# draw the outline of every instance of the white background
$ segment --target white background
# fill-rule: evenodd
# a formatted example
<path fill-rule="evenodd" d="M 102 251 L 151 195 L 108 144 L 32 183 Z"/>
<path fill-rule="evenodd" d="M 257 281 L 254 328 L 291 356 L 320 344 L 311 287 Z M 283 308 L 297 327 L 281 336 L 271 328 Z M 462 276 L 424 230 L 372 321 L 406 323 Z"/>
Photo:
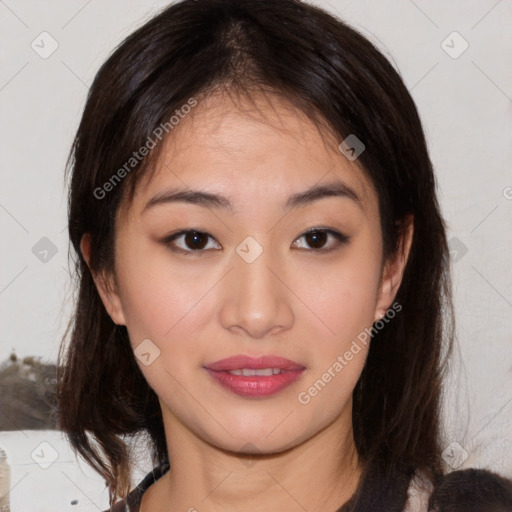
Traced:
<path fill-rule="evenodd" d="M 458 340 L 451 392 L 446 402 L 447 446 L 453 442 L 455 458 L 468 454 L 460 467 L 481 466 L 512 476 L 512 270 L 512 218 L 511 133 L 512 71 L 510 65 L 512 41 L 512 6 L 510 0 L 404 1 L 316 1 L 315 3 L 336 13 L 373 40 L 395 64 L 416 101 L 427 134 L 430 151 L 436 169 L 442 210 L 449 227 L 449 238 L 456 237 L 458 247 L 466 246 L 467 254 L 455 251 L 453 271 Z M 69 317 L 71 292 L 68 271 L 68 240 L 66 230 L 66 192 L 64 188 L 64 164 L 94 75 L 108 55 L 122 39 L 168 2 L 112 0 L 66 1 L 8 0 L 0 2 L 0 142 L 1 160 L 0 219 L 1 233 L 0 298 L 0 362 L 14 349 L 19 356 L 36 355 L 55 363 L 60 339 Z M 13 484 L 27 471 L 35 474 L 44 470 L 31 463 L 30 453 L 41 441 L 41 433 L 0 435 L 0 443 L 12 448 Z M 45 30 L 59 43 L 56 52 L 44 60 L 30 46 Z M 32 253 L 32 247 L 43 237 L 50 238 L 58 252 L 44 264 Z M 40 495 L 30 506 L 30 510 L 69 510 L 69 500 L 46 507 Z M 441 46 L 444 39 L 455 53 L 463 47 L 452 31 L 457 31 L 470 47 L 456 59 L 449 56 Z M 29 500 L 27 478 L 17 486 L 18 499 Z M 94 497 L 91 510 L 96 510 L 106 502 Z M 26 500 L 13 511 L 29 508 Z M 57 446 L 54 434 L 47 434 Z M 75 474 L 75 487 L 81 485 Z"/>

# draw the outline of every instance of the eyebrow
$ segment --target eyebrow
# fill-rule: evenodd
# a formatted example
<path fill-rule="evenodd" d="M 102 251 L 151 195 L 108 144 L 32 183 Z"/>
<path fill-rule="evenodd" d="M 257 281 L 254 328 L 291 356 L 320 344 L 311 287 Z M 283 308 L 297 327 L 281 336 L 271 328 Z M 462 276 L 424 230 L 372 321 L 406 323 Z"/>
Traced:
<path fill-rule="evenodd" d="M 224 209 L 233 213 L 233 206 L 230 200 L 224 196 L 208 192 L 198 190 L 178 188 L 173 188 L 160 193 L 150 199 L 143 209 L 142 214 L 156 206 L 180 202 L 197 205 L 209 208 Z M 362 205 L 361 200 L 354 190 L 342 182 L 338 181 L 314 186 L 302 192 L 292 194 L 287 200 L 283 207 L 285 211 L 304 206 L 327 197 L 337 197 L 349 199 L 362 209 Z"/>

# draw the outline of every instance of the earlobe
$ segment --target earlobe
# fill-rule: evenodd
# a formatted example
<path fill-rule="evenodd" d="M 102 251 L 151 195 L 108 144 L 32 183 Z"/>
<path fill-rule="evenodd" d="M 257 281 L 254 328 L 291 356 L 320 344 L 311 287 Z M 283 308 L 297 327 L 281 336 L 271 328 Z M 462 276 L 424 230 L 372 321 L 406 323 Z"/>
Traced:
<path fill-rule="evenodd" d="M 105 272 L 96 272 L 91 269 L 91 238 L 89 233 L 85 233 L 82 237 L 80 245 L 82 255 L 92 275 L 96 288 L 104 306 L 112 321 L 118 325 L 126 325 L 121 301 L 113 277 Z"/>
<path fill-rule="evenodd" d="M 405 269 L 408 260 L 413 237 L 414 228 L 413 215 L 408 215 L 403 222 L 403 227 L 398 249 L 395 256 L 385 264 L 382 276 L 379 296 L 375 313 L 375 320 L 379 320 L 383 318 L 394 300 L 400 286 Z"/>

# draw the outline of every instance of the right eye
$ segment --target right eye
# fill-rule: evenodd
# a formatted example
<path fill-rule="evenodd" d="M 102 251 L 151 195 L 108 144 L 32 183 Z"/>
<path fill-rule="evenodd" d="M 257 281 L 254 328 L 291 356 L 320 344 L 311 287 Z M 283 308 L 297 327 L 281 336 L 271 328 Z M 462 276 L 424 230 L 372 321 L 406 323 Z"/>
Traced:
<path fill-rule="evenodd" d="M 215 240 L 212 236 L 205 232 L 194 230 L 184 230 L 165 238 L 162 242 L 166 245 L 169 246 L 172 251 L 184 254 L 188 256 L 194 253 L 201 253 L 209 248 L 205 248 L 209 238 Z M 181 240 L 181 247 L 176 242 L 177 240 Z"/>

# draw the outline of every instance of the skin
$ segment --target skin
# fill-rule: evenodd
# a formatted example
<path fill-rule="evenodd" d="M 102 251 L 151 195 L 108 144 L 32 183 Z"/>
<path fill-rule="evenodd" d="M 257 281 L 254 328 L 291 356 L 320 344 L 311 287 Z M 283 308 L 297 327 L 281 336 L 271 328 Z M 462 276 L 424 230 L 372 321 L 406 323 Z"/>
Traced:
<path fill-rule="evenodd" d="M 116 223 L 115 276 L 102 273 L 93 276 L 104 305 L 115 323 L 127 326 L 133 349 L 148 337 L 161 353 L 149 366 L 137 362 L 161 402 L 171 470 L 146 491 L 140 511 L 272 511 L 335 510 L 351 497 L 363 470 L 354 447 L 352 428 L 352 392 L 364 365 L 368 347 L 360 343 L 362 350 L 305 406 L 296 397 L 316 382 L 351 345 L 352 341 L 390 307 L 400 284 L 412 237 L 412 223 L 407 229 L 396 257 L 384 263 L 377 194 L 359 166 L 345 158 L 338 149 L 339 140 L 319 130 L 310 120 L 280 98 L 259 94 L 250 103 L 221 94 L 202 101 L 173 131 L 162 152 L 156 172 L 138 186 L 134 202 L 119 211 Z M 307 368 L 299 380 L 270 398 L 245 399 L 220 387 L 204 370 L 204 365 L 235 354 L 253 355 L 276 354 L 301 364 Z M 175 185 L 226 195 L 233 203 L 233 212 L 181 202 L 161 204 L 142 212 L 150 199 Z M 282 206 L 289 195 L 337 179 L 357 193 L 359 203 L 346 197 L 326 197 L 285 213 Z M 183 236 L 165 245 L 165 236 L 188 228 L 208 232 L 202 251 L 187 255 L 171 251 L 172 246 L 193 252 Z M 348 243 L 340 244 L 330 234 L 316 246 L 303 232 L 318 226 L 331 228 L 350 237 Z M 249 235 L 263 247 L 262 255 L 249 264 L 234 249 Z M 89 262 L 90 250 L 88 235 L 81 240 L 83 257 Z M 322 247 L 334 249 L 323 253 Z"/>

